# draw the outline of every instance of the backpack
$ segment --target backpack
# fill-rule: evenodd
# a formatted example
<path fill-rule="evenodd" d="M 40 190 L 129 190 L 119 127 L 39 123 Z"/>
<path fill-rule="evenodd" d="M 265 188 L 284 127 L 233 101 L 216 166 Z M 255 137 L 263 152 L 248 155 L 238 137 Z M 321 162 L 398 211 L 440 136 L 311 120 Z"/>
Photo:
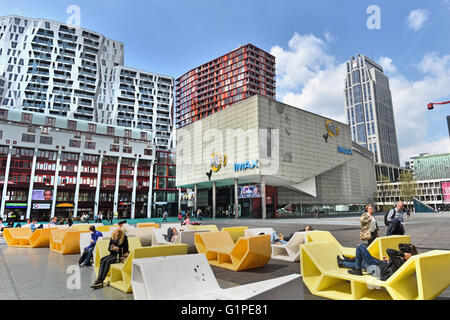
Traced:
<path fill-rule="evenodd" d="M 389 224 L 388 217 L 390 216 L 394 209 L 392 209 L 384 215 L 384 222 L 385 226 L 389 226 L 390 222 Z"/>

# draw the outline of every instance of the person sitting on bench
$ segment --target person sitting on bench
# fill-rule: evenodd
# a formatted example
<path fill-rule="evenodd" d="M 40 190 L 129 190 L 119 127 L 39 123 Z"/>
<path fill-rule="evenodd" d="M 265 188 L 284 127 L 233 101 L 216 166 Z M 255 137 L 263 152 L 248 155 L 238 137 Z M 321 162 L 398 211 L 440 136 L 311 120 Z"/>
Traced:
<path fill-rule="evenodd" d="M 415 246 L 411 244 L 399 244 L 399 251 L 391 249 L 387 249 L 388 259 L 385 257 L 381 260 L 372 257 L 364 244 L 359 244 L 356 249 L 356 256 L 354 259 L 350 259 L 344 256 L 344 259 L 338 256 L 337 257 L 338 266 L 351 269 L 348 273 L 361 276 L 362 274 L 362 268 L 368 272 L 371 272 L 371 276 L 379 277 L 380 280 L 385 281 L 392 275 L 412 256 L 417 254 L 417 250 Z"/>
<path fill-rule="evenodd" d="M 175 241 L 176 237 L 178 234 L 177 229 L 174 227 L 169 227 L 167 230 L 167 234 L 163 234 L 164 237 L 166 241 L 168 241 L 172 243 Z"/>
<path fill-rule="evenodd" d="M 295 232 L 292 233 L 284 237 L 282 233 L 279 233 L 278 238 L 285 241 L 290 241 L 290 239 L 294 236 Z M 309 225 L 307 225 L 303 230 L 299 230 L 298 232 L 302 232 L 313 231 L 313 227 Z"/>
<path fill-rule="evenodd" d="M 80 257 L 79 264 L 80 267 L 87 266 L 92 266 L 91 261 L 92 255 L 96 245 L 96 243 L 99 237 L 103 237 L 103 235 L 101 232 L 97 231 L 94 225 L 91 225 L 89 229 L 91 234 L 90 236 L 91 238 L 89 245 L 86 247 L 84 249 L 82 256 Z"/>

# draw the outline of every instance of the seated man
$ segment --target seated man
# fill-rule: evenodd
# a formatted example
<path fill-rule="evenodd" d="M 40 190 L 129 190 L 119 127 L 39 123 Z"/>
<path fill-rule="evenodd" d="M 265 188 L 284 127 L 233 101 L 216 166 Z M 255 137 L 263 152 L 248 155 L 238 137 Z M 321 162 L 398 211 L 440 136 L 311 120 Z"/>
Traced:
<path fill-rule="evenodd" d="M 277 235 L 275 231 L 271 234 L 271 244 L 281 245 L 282 244 L 286 244 L 289 242 L 284 240 L 283 240 Z M 263 232 L 258 235 L 264 235 L 265 233 L 264 234 Z"/>
<path fill-rule="evenodd" d="M 95 248 L 96 243 L 99 237 L 103 237 L 103 234 L 95 229 L 95 226 L 91 225 L 89 229 L 91 233 L 91 238 L 90 243 L 84 250 L 79 262 L 80 267 L 87 266 L 92 266 L 91 262 L 92 254 Z"/>
<path fill-rule="evenodd" d="M 281 240 L 288 241 L 294 236 L 295 232 L 292 233 L 286 236 L 283 236 L 282 232 L 281 234 L 280 232 L 278 236 Z M 302 232 L 313 231 L 313 230 L 312 226 L 308 225 L 302 230 L 297 231 L 299 232 Z"/>
<path fill-rule="evenodd" d="M 30 229 L 33 233 L 35 231 L 37 227 L 36 228 L 37 219 L 33 219 L 30 225 Z"/>
<path fill-rule="evenodd" d="M 379 276 L 380 280 L 385 281 L 392 275 L 413 255 L 417 255 L 417 250 L 415 246 L 410 244 L 399 244 L 399 251 L 391 249 L 387 249 L 387 253 L 390 259 L 383 257 L 383 260 L 379 260 L 371 256 L 364 244 L 360 244 L 356 249 L 356 255 L 355 259 L 342 259 L 337 255 L 338 266 L 341 267 L 350 268 L 349 273 L 355 275 L 362 275 L 362 269 L 365 269 L 366 271 L 373 270 L 371 274 L 373 276 Z M 376 270 L 380 272 L 376 275 L 374 274 Z"/>
<path fill-rule="evenodd" d="M 56 227 L 57 225 L 57 217 L 53 217 L 50 221 L 48 225 L 50 227 Z"/>
<path fill-rule="evenodd" d="M 172 243 L 174 242 L 178 234 L 177 229 L 174 227 L 170 228 L 170 226 L 167 230 L 167 234 L 165 234 L 163 235 L 166 241 L 168 241 Z"/>

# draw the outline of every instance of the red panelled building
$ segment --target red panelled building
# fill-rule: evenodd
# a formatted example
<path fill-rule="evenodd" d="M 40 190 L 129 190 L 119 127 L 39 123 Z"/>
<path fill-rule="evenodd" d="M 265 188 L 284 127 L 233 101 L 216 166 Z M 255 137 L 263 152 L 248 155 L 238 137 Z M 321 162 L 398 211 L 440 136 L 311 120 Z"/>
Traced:
<path fill-rule="evenodd" d="M 251 44 L 247 44 L 229 53 L 191 70 L 176 80 L 176 95 L 177 99 L 176 116 L 177 128 L 185 126 L 247 98 L 257 94 L 275 99 L 275 57 Z"/>

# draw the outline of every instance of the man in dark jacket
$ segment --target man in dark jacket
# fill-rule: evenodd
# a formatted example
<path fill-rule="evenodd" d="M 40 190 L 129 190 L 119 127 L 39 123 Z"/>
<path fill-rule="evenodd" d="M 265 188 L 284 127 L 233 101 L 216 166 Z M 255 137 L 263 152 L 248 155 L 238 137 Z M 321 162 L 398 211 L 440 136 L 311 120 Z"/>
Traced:
<path fill-rule="evenodd" d="M 362 275 L 362 268 L 367 271 L 372 270 L 371 276 L 379 276 L 380 280 L 385 281 L 392 275 L 413 255 L 417 255 L 417 250 L 414 245 L 406 245 L 400 244 L 399 247 L 401 251 L 390 249 L 386 249 L 389 259 L 383 258 L 383 260 L 379 260 L 371 256 L 365 245 L 361 244 L 356 248 L 356 257 L 354 261 L 341 259 L 338 255 L 337 259 L 339 267 L 345 267 L 351 269 L 347 272 L 354 275 Z M 380 270 L 378 274 L 374 274 L 376 270 Z"/>

